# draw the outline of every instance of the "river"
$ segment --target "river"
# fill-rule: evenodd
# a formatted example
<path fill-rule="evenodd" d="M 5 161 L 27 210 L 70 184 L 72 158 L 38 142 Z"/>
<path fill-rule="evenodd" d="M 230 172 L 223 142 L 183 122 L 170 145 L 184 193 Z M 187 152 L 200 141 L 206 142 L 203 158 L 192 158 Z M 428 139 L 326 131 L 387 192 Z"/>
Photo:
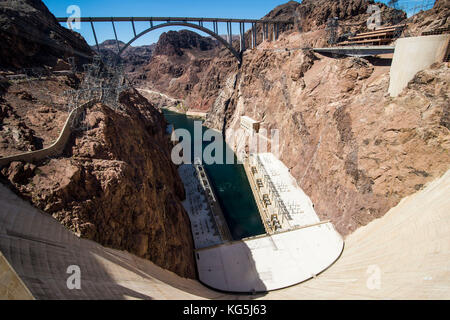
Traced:
<path fill-rule="evenodd" d="M 264 227 L 261 220 L 245 171 L 242 164 L 237 164 L 235 160 L 235 164 L 220 164 L 204 165 L 220 204 L 231 233 L 234 240 L 236 240 L 265 233 Z M 163 112 L 168 123 L 172 124 L 176 128 L 183 128 L 188 130 L 193 137 L 194 127 L 194 121 L 201 121 L 198 119 L 190 118 L 185 115 L 164 109 Z M 231 151 L 224 142 L 224 150 Z M 203 142 L 204 149 L 210 142 Z M 207 127 L 203 126 L 203 131 L 207 130 Z"/>

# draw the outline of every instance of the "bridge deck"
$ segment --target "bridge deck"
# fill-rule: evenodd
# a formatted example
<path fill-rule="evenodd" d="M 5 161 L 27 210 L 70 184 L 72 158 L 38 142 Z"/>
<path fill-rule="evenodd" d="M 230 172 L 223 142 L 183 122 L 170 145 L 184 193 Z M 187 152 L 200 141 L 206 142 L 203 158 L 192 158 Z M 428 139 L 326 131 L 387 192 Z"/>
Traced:
<path fill-rule="evenodd" d="M 79 22 L 112 22 L 110 21 L 119 22 L 128 22 L 135 21 L 133 22 L 146 21 L 157 21 L 170 22 L 179 21 L 184 22 L 188 21 L 203 22 L 225 22 L 248 23 L 272 23 L 293 24 L 293 21 L 282 20 L 268 19 L 244 19 L 222 18 L 212 18 L 178 17 L 81 17 Z M 69 19 L 66 17 L 59 17 L 55 19 L 59 22 L 65 22 Z"/>

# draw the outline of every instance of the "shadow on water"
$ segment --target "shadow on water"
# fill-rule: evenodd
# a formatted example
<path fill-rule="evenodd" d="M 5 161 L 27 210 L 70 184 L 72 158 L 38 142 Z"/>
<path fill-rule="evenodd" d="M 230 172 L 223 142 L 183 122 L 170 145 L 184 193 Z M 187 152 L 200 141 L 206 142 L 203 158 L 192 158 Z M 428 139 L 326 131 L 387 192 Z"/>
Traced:
<path fill-rule="evenodd" d="M 264 227 L 260 218 L 256 204 L 244 169 L 242 164 L 237 164 L 235 156 L 234 164 L 218 164 L 204 165 L 220 204 L 233 238 L 236 240 L 265 233 Z M 176 129 L 180 128 L 187 129 L 193 137 L 194 131 L 194 121 L 200 121 L 175 112 L 164 110 L 164 114 L 168 123 L 172 124 Z M 223 141 L 224 159 L 227 152 L 232 152 L 230 148 Z M 203 142 L 203 149 L 212 142 Z M 194 143 L 192 138 L 191 145 L 192 152 L 194 149 Z M 209 129 L 203 126 L 202 130 L 204 132 Z"/>

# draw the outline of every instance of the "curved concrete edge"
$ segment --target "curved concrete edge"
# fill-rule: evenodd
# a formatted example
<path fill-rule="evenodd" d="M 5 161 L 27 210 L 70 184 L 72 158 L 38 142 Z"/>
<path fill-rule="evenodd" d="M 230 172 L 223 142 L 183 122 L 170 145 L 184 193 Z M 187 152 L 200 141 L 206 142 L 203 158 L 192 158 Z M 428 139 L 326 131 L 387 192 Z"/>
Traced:
<path fill-rule="evenodd" d="M 14 161 L 20 161 L 31 162 L 43 159 L 50 156 L 54 156 L 59 154 L 63 151 L 68 140 L 71 134 L 72 130 L 71 126 L 73 121 L 80 115 L 80 111 L 93 106 L 95 104 L 101 101 L 96 99 L 88 102 L 72 110 L 67 119 L 57 140 L 51 145 L 45 148 L 39 150 L 31 151 L 10 156 L 4 158 L 0 158 L 0 167 L 7 165 Z"/>
<path fill-rule="evenodd" d="M 278 234 L 235 242 L 198 250 L 196 253 L 199 276 L 200 281 L 209 287 L 225 292 L 240 293 L 260 293 L 289 287 L 315 277 L 328 268 L 340 257 L 344 246 L 344 242 L 340 235 L 336 232 L 332 224 L 328 222 Z"/>
<path fill-rule="evenodd" d="M 3 255 L 0 251 L 0 300 L 34 300 L 33 296 L 29 290 Z"/>

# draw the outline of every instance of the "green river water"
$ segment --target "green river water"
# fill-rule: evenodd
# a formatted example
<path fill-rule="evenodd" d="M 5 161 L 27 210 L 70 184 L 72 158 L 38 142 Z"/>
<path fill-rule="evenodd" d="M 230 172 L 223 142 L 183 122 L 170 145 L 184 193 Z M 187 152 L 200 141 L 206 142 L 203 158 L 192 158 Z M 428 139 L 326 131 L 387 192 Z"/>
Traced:
<path fill-rule="evenodd" d="M 235 164 L 214 164 L 210 165 L 204 164 L 206 170 L 223 211 L 226 220 L 233 237 L 236 240 L 265 233 L 264 227 L 261 220 L 245 171 L 242 164 L 237 164 L 235 160 Z M 194 121 L 200 121 L 202 120 L 192 118 L 185 115 L 167 110 L 163 110 L 166 120 L 176 128 L 182 128 L 186 129 L 190 132 L 192 137 L 194 132 Z M 203 142 L 202 147 L 204 148 L 211 142 Z M 227 145 L 223 142 L 224 146 L 224 150 L 229 149 Z M 203 131 L 209 129 L 203 125 Z M 192 151 L 193 149 L 193 142 L 192 140 Z"/>

